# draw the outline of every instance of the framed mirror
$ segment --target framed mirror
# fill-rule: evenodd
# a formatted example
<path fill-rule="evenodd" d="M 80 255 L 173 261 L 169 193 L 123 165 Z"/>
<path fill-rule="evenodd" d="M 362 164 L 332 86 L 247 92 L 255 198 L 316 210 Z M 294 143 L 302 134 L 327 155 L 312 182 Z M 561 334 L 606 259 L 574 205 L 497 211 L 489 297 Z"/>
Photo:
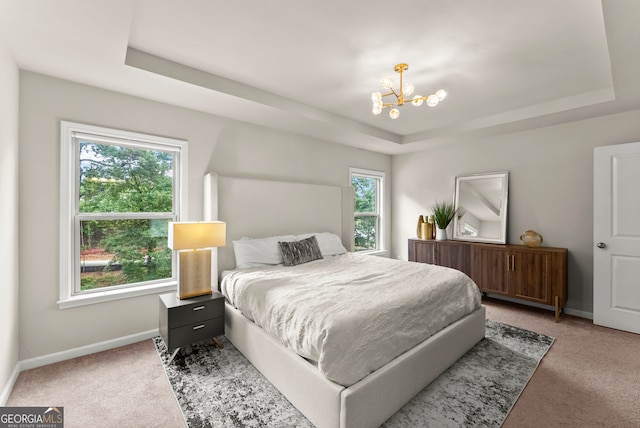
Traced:
<path fill-rule="evenodd" d="M 506 244 L 507 211 L 508 199 L 508 172 L 499 172 L 456 177 L 454 201 L 456 208 L 463 208 L 463 215 L 454 217 L 453 224 L 453 239 L 471 241 Z"/>

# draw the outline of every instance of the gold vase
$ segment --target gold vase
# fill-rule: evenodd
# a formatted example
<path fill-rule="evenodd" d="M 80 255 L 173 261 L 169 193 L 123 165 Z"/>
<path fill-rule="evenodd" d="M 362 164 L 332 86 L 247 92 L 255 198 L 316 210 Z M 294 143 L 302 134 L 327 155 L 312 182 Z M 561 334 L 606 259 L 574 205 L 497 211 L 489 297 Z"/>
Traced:
<path fill-rule="evenodd" d="M 421 231 L 420 238 L 422 239 L 429 240 L 433 239 L 433 231 L 432 224 L 427 222 L 425 222 L 421 224 Z"/>
<path fill-rule="evenodd" d="M 422 226 L 425 222 L 425 219 L 423 215 L 419 215 L 416 232 L 417 237 L 421 239 L 424 239 L 422 235 Z"/>
<path fill-rule="evenodd" d="M 427 220 L 429 224 L 430 222 L 431 228 L 431 237 L 428 239 L 435 239 L 436 237 L 437 227 L 435 223 L 435 220 L 433 215 L 430 216 L 429 215 Z"/>

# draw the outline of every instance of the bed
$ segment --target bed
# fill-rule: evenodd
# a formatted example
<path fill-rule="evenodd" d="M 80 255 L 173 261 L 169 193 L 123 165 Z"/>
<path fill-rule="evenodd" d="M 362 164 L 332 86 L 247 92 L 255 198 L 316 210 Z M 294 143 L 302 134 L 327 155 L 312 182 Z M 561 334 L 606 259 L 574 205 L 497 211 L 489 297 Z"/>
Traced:
<path fill-rule="evenodd" d="M 353 218 L 350 188 L 320 185 L 217 176 L 209 173 L 205 178 L 205 219 L 220 219 L 226 221 L 228 234 L 227 246 L 220 249 L 218 260 L 224 279 L 221 287 L 227 296 L 225 311 L 225 336 L 298 409 L 317 427 L 375 427 L 381 424 L 484 337 L 485 310 L 479 303 L 479 293 L 467 284 L 462 294 L 471 295 L 471 301 L 460 314 L 443 317 L 424 337 L 405 338 L 393 333 L 395 326 L 389 324 L 390 331 L 381 330 L 375 354 L 386 348 L 394 350 L 391 354 L 359 362 L 360 371 L 334 364 L 329 369 L 319 348 L 326 341 L 334 351 L 351 339 L 336 335 L 333 343 L 326 327 L 303 347 L 284 347 L 283 342 L 295 342 L 295 333 L 289 333 L 289 339 L 278 337 L 260 314 L 252 313 L 250 306 L 272 298 L 274 277 L 280 279 L 297 269 L 302 273 L 288 279 L 297 285 L 303 277 L 322 278 L 322 270 L 346 272 L 348 265 L 358 264 L 363 258 L 383 265 L 382 269 L 394 273 L 406 268 L 409 279 L 417 270 L 426 270 L 445 277 L 461 275 L 445 268 L 354 254 L 322 254 L 322 258 L 286 267 L 279 265 L 247 266 L 237 269 L 233 242 L 237 243 L 252 236 L 255 241 L 276 242 L 297 242 L 322 236 L 342 241 L 347 250 L 351 245 L 349 220 Z M 246 288 L 253 288 L 256 283 L 259 295 L 249 298 L 251 305 L 235 299 Z M 369 299 L 368 311 L 380 311 L 375 302 L 388 301 L 388 296 L 381 300 Z M 303 303 L 305 299 L 287 294 L 273 299 L 292 299 Z M 398 295 L 398 285 L 388 285 L 392 295 Z M 302 310 L 303 314 L 318 309 L 309 307 Z M 318 298 L 320 302 L 333 300 L 325 296 Z M 344 318 L 338 316 L 336 324 L 344 324 Z M 343 286 L 348 283 L 353 278 L 345 277 Z M 399 317 L 401 323 L 408 322 L 406 318 Z M 358 321 L 348 318 L 348 325 Z M 335 283 L 336 278 L 326 280 Z"/>

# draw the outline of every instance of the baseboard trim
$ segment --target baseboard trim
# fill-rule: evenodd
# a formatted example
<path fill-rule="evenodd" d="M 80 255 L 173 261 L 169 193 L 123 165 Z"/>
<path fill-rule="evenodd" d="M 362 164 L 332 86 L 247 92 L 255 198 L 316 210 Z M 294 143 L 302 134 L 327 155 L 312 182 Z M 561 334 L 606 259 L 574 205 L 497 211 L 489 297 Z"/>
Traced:
<path fill-rule="evenodd" d="M 154 329 L 147 331 L 138 333 L 122 337 L 74 348 L 42 356 L 19 361 L 18 364 L 20 371 L 27 370 L 59 362 L 99 352 L 127 345 L 149 339 L 159 335 L 159 329 Z"/>
<path fill-rule="evenodd" d="M 17 364 L 7 381 L 7 382 L 0 396 L 0 407 L 5 406 L 11 392 L 19 375 L 20 371 Z"/>
<path fill-rule="evenodd" d="M 8 398 L 19 375 L 22 371 L 40 367 L 59 362 L 112 349 L 142 341 L 155 337 L 159 335 L 159 329 L 153 329 L 147 331 L 91 344 L 29 359 L 18 361 L 7 383 L 0 396 L 0 406 L 4 406 Z"/>
<path fill-rule="evenodd" d="M 555 307 L 519 299 L 490 293 L 485 293 L 487 297 L 493 298 L 498 300 L 502 300 L 523 305 L 551 311 L 555 311 Z M 565 307 L 563 309 L 563 313 L 570 315 L 593 320 L 593 313 Z"/>
<path fill-rule="evenodd" d="M 564 313 L 568 314 L 569 315 L 575 316 L 587 319 L 593 320 L 593 313 L 569 308 L 564 308 Z"/>

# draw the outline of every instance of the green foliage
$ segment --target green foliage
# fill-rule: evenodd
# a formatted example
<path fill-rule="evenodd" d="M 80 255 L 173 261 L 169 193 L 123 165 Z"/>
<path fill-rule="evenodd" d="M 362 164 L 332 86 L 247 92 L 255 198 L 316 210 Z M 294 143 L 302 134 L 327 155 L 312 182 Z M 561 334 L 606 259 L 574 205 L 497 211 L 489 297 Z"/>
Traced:
<path fill-rule="evenodd" d="M 352 185 L 354 189 L 355 197 L 354 209 L 355 213 L 370 213 L 375 214 L 377 205 L 377 179 L 368 177 L 356 176 L 352 176 Z M 371 250 L 376 249 L 377 235 L 377 216 L 356 216 L 355 221 L 355 233 L 354 237 L 355 243 L 355 251 Z"/>
<path fill-rule="evenodd" d="M 80 146 L 80 163 L 81 169 L 79 203 L 79 212 L 172 212 L 173 194 L 173 154 L 163 152 L 82 142 Z"/>
<path fill-rule="evenodd" d="M 354 241 L 355 251 L 359 251 L 372 250 L 376 249 L 377 217 L 355 217 L 355 232 Z"/>
<path fill-rule="evenodd" d="M 441 229 L 445 229 L 453 219 L 457 215 L 463 215 L 463 211 L 462 208 L 455 209 L 454 204 L 450 202 L 441 202 L 437 201 L 431 208 L 434 217 L 434 221 L 437 227 Z"/>
<path fill-rule="evenodd" d="M 126 278 L 119 272 L 106 272 L 98 275 L 84 276 L 81 279 L 81 290 L 87 290 L 104 287 L 123 284 L 126 283 Z"/>
<path fill-rule="evenodd" d="M 354 189 L 355 197 L 355 205 L 354 209 L 356 213 L 361 213 L 365 212 L 374 213 L 376 210 L 376 194 L 377 186 L 376 179 L 371 178 L 354 176 L 352 179 L 352 185 Z"/>
<path fill-rule="evenodd" d="M 80 142 L 80 187 L 78 205 L 80 213 L 170 213 L 173 209 L 173 154 L 165 152 L 86 142 Z M 107 252 L 115 254 L 112 260 L 123 267 L 119 274 L 98 280 L 84 276 L 80 282 L 82 290 L 100 286 L 117 285 L 111 282 L 132 283 L 171 277 L 171 250 L 167 248 L 167 220 L 135 219 L 118 219 L 114 220 L 89 220 L 81 222 L 82 249 L 102 248 Z M 112 270 L 112 266 L 107 265 L 105 272 Z"/>
<path fill-rule="evenodd" d="M 166 247 L 166 236 L 160 237 L 151 236 L 150 220 L 120 220 L 112 223 L 116 223 L 110 232 L 102 239 L 101 243 L 106 251 L 115 254 L 114 260 L 122 265 L 122 272 L 126 278 L 127 283 L 139 282 L 171 277 L 171 250 Z"/>

